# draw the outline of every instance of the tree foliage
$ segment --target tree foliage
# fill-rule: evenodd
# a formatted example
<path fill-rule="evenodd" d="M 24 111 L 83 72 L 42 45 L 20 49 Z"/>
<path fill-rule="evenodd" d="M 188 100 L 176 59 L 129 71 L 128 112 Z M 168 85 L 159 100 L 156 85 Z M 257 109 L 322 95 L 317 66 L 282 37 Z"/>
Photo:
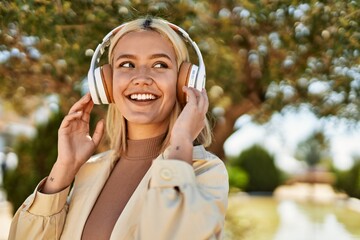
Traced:
<path fill-rule="evenodd" d="M 238 166 L 233 166 L 229 164 L 225 167 L 227 167 L 227 171 L 229 176 L 229 184 L 230 188 L 232 188 L 236 191 L 242 190 L 243 189 L 247 186 L 248 182 L 248 176 L 246 172 Z"/>
<path fill-rule="evenodd" d="M 343 191 L 351 197 L 358 198 L 360 198 L 360 161 L 358 157 L 355 162 L 355 163 L 351 169 L 343 171 L 336 170 L 335 172 L 337 176 L 337 180 L 335 184 L 335 187 L 342 191 Z"/>
<path fill-rule="evenodd" d="M 326 149 L 328 149 L 328 143 L 325 137 L 322 132 L 318 131 L 313 133 L 306 139 L 298 144 L 296 155 L 297 158 L 305 162 L 309 168 L 313 168 L 317 166 L 325 156 L 326 154 Z"/>
<path fill-rule="evenodd" d="M 281 181 L 281 174 L 280 170 L 276 167 L 274 157 L 269 154 L 264 148 L 258 145 L 255 145 L 243 151 L 237 158 L 233 159 L 232 166 L 236 166 L 243 170 L 247 173 L 248 177 L 248 182 L 245 188 L 246 191 L 253 192 L 270 192 L 274 191 L 276 187 L 280 185 Z"/>
<path fill-rule="evenodd" d="M 359 120 L 360 59 L 360 50 L 359 2 L 351 0 L 339 1 L 335 0 L 309 1 L 228 0 L 224 1 L 186 0 L 161 1 L 155 0 L 143 2 L 138 0 L 86 0 L 72 1 L 19 0 L 15 1 L 0 1 L 0 97 L 13 101 L 15 108 L 24 115 L 29 111 L 29 106 L 23 102 L 28 96 L 58 93 L 61 97 L 61 106 L 66 110 L 79 96 L 81 82 L 87 74 L 90 58 L 87 50 L 95 48 L 105 34 L 120 23 L 141 16 L 152 15 L 164 18 L 184 28 L 198 44 L 203 53 L 207 70 L 207 88 L 215 121 L 214 130 L 214 144 L 209 149 L 223 157 L 223 142 L 233 133 L 235 120 L 242 114 L 249 112 L 259 121 L 266 121 L 274 111 L 280 111 L 284 106 L 293 105 L 310 104 L 315 114 L 319 116 L 336 116 Z"/>
<path fill-rule="evenodd" d="M 15 210 L 19 208 L 22 203 L 34 190 L 35 186 L 39 183 L 41 179 L 48 175 L 57 157 L 57 131 L 53 130 L 58 128 L 64 116 L 61 112 L 53 115 L 48 122 L 37 126 L 37 135 L 31 140 L 24 138 L 20 139 L 14 148 L 15 152 L 18 154 L 19 160 L 19 164 L 17 168 L 13 170 L 5 172 L 4 181 L 4 187 L 7 192 L 7 198 L 12 203 Z"/>

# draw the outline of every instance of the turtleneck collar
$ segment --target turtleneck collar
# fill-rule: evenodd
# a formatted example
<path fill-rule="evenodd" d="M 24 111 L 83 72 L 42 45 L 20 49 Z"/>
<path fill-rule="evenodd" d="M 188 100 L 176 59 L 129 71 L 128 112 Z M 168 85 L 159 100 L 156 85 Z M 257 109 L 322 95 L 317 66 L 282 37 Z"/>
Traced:
<path fill-rule="evenodd" d="M 160 153 L 164 139 L 166 134 L 163 134 L 156 137 L 146 139 L 136 140 L 132 140 L 128 139 L 127 142 L 127 150 L 124 154 L 123 157 L 127 159 L 132 161 L 137 160 L 142 160 L 155 159 Z"/>

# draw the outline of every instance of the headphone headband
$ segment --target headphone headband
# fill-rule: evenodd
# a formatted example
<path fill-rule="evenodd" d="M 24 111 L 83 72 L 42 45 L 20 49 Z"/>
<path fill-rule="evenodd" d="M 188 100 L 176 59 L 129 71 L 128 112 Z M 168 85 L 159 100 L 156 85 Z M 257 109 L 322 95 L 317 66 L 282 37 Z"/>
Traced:
<path fill-rule="evenodd" d="M 123 23 L 109 32 L 103 39 L 101 43 L 97 46 L 92 57 L 92 58 L 88 74 L 88 78 L 89 88 L 91 95 L 95 104 L 105 103 L 105 104 L 109 103 L 107 95 L 103 87 L 99 86 L 102 82 L 100 83 L 95 80 L 99 78 L 99 74 L 97 71 L 98 67 L 97 66 L 100 62 L 100 60 L 106 49 L 106 48 L 110 46 L 112 37 L 114 37 L 118 31 L 124 27 L 129 23 Z M 204 88 L 205 86 L 206 73 L 202 55 L 198 46 L 190 37 L 188 33 L 184 30 L 178 26 L 172 23 L 162 20 L 160 20 L 184 38 L 186 42 L 190 43 L 194 50 L 198 58 L 198 69 L 192 73 L 196 73 L 196 76 L 191 76 L 192 80 L 189 82 L 189 86 L 194 87 L 200 90 Z"/>

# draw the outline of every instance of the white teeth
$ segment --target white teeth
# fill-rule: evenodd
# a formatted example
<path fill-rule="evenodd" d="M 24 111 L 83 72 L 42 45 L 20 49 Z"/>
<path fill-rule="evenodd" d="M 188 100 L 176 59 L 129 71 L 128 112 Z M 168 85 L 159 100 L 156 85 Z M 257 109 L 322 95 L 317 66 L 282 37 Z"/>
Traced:
<path fill-rule="evenodd" d="M 154 95 L 150 94 L 131 94 L 130 97 L 131 99 L 136 100 L 151 100 L 157 98 Z"/>

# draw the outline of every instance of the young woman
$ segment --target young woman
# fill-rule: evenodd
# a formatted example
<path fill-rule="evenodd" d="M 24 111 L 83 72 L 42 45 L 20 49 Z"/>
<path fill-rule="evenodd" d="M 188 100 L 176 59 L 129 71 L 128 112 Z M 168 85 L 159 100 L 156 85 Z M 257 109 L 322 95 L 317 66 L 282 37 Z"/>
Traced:
<path fill-rule="evenodd" d="M 74 104 L 60 126 L 58 133 L 58 157 L 48 177 L 41 181 L 33 193 L 16 213 L 12 223 L 9 239 L 147 239 L 221 239 L 227 205 L 228 183 L 226 168 L 220 159 L 206 151 L 204 147 L 210 143 L 211 136 L 206 116 L 208 101 L 206 92 L 183 86 L 182 90 L 187 97 L 185 106 L 180 105 L 177 96 L 178 77 L 181 64 L 190 61 L 184 40 L 169 24 L 160 19 L 138 19 L 124 25 L 111 39 L 109 50 L 109 63 L 111 67 L 111 103 L 108 110 L 107 123 L 107 131 L 111 145 L 109 151 L 91 157 L 103 136 L 104 130 L 104 121 L 98 122 L 92 138 L 89 134 L 90 113 L 94 104 L 89 93 Z"/>

